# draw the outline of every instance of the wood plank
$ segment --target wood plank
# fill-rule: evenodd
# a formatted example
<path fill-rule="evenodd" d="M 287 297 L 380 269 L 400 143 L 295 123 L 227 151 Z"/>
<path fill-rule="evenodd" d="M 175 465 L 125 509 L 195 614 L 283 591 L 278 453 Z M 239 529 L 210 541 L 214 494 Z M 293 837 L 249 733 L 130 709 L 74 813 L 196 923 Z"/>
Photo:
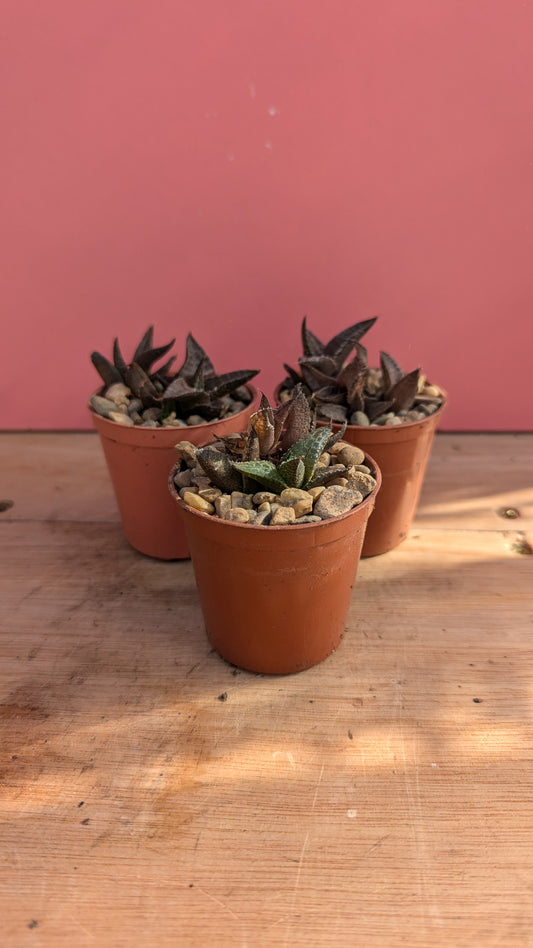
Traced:
<path fill-rule="evenodd" d="M 117 523 L 21 522 L 14 519 L 0 523 L 1 616 L 0 709 L 2 728 L 0 880 L 3 944 L 10 946 L 235 945 L 524 946 L 532 931 L 533 827 L 531 817 L 533 723 L 531 709 L 532 556 L 517 554 L 507 531 L 424 527 L 393 553 L 361 562 L 343 644 L 327 662 L 300 675 L 271 678 L 235 671 L 210 650 L 204 634 L 191 564 L 154 562 L 127 547 Z"/>
<path fill-rule="evenodd" d="M 456 434 L 438 433 L 435 438 L 416 517 L 416 526 L 458 529 L 519 529 L 531 535 L 533 531 L 533 433 L 483 434 Z M 511 508 L 518 512 L 519 516 L 511 521 L 503 513 Z"/>
<path fill-rule="evenodd" d="M 0 434 L 0 500 L 12 502 L 13 506 L 1 514 L 2 520 L 64 520 L 98 522 L 119 521 L 119 515 L 100 442 L 96 432 L 71 433 L 17 432 Z"/>

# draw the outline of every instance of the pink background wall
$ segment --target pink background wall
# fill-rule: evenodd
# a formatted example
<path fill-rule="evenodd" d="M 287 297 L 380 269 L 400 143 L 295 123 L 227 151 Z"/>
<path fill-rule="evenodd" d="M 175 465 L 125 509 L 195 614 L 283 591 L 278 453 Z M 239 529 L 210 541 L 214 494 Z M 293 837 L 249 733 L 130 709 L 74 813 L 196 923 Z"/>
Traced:
<path fill-rule="evenodd" d="M 0 64 L 2 105 L 1 258 L 3 323 L 0 382 L 4 428 L 80 428 L 91 426 L 85 400 L 98 381 L 88 357 L 93 347 L 108 353 L 116 333 L 128 355 L 149 322 L 156 322 L 156 341 L 180 340 L 191 328 L 221 370 L 263 366 L 261 385 L 268 393 L 283 374 L 282 361 L 296 361 L 303 314 L 316 334 L 328 337 L 351 322 L 380 313 L 380 320 L 368 340 L 373 362 L 383 346 L 408 370 L 419 364 L 452 395 L 444 429 L 533 429 L 532 377 L 533 4 L 510 0 L 265 0 L 4 0 Z"/>

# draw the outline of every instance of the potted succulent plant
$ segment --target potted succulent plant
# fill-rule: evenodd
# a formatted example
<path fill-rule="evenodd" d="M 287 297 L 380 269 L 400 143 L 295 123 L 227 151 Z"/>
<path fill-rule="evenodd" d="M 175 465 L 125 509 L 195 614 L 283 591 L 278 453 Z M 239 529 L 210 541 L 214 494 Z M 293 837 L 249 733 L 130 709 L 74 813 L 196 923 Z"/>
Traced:
<path fill-rule="evenodd" d="M 168 472 L 175 459 L 174 445 L 182 431 L 186 431 L 188 439 L 196 444 L 205 443 L 218 434 L 241 430 L 252 412 L 255 390 L 247 384 L 257 374 L 257 370 L 244 370 L 217 375 L 208 356 L 191 334 L 187 335 L 185 360 L 177 372 L 172 371 L 174 355 L 156 369 L 156 364 L 168 354 L 175 341 L 154 348 L 152 326 L 144 334 L 129 363 L 124 359 L 117 338 L 114 342 L 112 361 L 95 351 L 91 359 L 104 385 L 88 399 L 93 421 L 99 434 L 110 473 L 126 538 L 135 549 L 150 556 L 163 559 L 186 558 L 189 554 L 181 522 L 167 489 Z"/>
<path fill-rule="evenodd" d="M 327 426 L 314 429 L 308 401 L 298 385 L 288 401 L 274 409 L 263 395 L 259 410 L 252 415 L 247 432 L 237 436 L 219 437 L 213 444 L 198 448 L 186 440 L 175 445 L 179 458 L 169 477 L 169 487 L 183 518 L 209 641 L 226 660 L 240 667 L 261 673 L 289 673 L 303 670 L 325 659 L 338 645 L 342 637 L 366 527 L 380 483 L 380 473 L 373 460 L 360 449 L 342 440 L 344 428 L 335 433 Z"/>
<path fill-rule="evenodd" d="M 356 444 L 375 458 L 382 475 L 382 486 L 366 533 L 362 556 L 378 555 L 395 547 L 407 536 L 417 504 L 435 431 L 446 403 L 446 396 L 443 390 L 427 380 L 418 368 L 405 374 L 394 359 L 385 352 L 380 352 L 380 367 L 369 367 L 367 351 L 359 341 L 377 320 L 373 318 L 354 324 L 324 343 L 308 328 L 304 318 L 301 330 L 303 352 L 298 361 L 298 369 L 285 365 L 288 375 L 276 390 L 276 398 L 282 402 L 290 397 L 294 387 L 301 384 L 319 424 L 332 424 L 335 431 L 341 425 L 347 425 L 343 436 L 347 442 Z"/>

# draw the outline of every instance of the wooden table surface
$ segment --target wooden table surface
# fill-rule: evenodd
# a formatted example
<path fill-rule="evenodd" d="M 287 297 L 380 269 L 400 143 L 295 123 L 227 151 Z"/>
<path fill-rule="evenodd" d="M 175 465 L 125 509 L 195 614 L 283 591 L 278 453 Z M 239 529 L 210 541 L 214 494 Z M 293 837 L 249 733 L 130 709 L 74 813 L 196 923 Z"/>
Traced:
<path fill-rule="evenodd" d="M 57 948 L 96 946 L 484 946 L 533 946 L 533 435 L 437 435 L 412 536 L 394 552 L 361 562 L 343 644 L 324 664 L 293 677 L 265 677 L 234 670 L 212 652 L 206 640 L 190 562 L 156 562 L 134 552 L 124 541 L 100 446 L 94 433 L 8 433 L 0 435 L 0 502 L 1 549 L 0 714 L 0 944 Z"/>

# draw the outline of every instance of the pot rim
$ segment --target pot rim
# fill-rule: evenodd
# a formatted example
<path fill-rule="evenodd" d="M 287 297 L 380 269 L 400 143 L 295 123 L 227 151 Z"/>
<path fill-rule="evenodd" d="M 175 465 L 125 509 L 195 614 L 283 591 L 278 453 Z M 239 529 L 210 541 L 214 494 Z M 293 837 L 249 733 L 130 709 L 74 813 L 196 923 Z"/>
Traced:
<path fill-rule="evenodd" d="M 375 499 L 381 487 L 382 477 L 380 469 L 377 463 L 369 454 L 365 452 L 365 462 L 370 461 L 368 465 L 373 471 L 373 477 L 377 481 L 376 486 L 360 503 L 345 513 L 320 521 L 302 524 L 295 523 L 282 525 L 266 526 L 250 523 L 245 523 L 223 520 L 210 514 L 206 514 L 191 507 L 182 500 L 174 483 L 174 475 L 181 466 L 181 460 L 176 461 L 169 474 L 168 484 L 170 492 L 179 507 L 191 514 L 201 518 L 203 522 L 208 521 L 217 522 L 227 528 L 239 530 L 254 530 L 263 534 L 267 531 L 269 536 L 280 532 L 288 535 L 308 529 L 313 530 L 346 520 L 355 513 L 363 510 L 370 505 L 374 506 Z"/>

